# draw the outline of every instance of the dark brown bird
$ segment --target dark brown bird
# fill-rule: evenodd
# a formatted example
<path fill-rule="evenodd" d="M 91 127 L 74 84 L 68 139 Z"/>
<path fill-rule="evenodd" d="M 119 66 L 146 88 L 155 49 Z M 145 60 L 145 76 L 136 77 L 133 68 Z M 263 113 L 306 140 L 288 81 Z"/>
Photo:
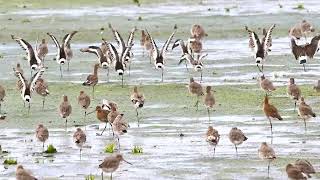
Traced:
<path fill-rule="evenodd" d="M 215 99 L 213 94 L 211 90 L 211 86 L 207 86 L 206 89 L 206 93 L 204 99 L 204 103 L 206 107 L 207 108 L 209 121 L 210 121 L 210 109 L 212 109 L 215 104 Z"/>
<path fill-rule="evenodd" d="M 103 161 L 98 167 L 102 169 L 102 180 L 103 178 L 103 172 L 110 173 L 111 173 L 111 180 L 112 180 L 112 173 L 116 171 L 117 170 L 119 166 L 121 161 L 123 161 L 131 165 L 132 165 L 131 163 L 125 160 L 124 159 L 122 155 L 121 154 L 117 154 L 114 156 L 106 157 Z"/>
<path fill-rule="evenodd" d="M 263 160 L 267 160 L 268 162 L 268 177 L 269 179 L 270 169 L 270 162 L 275 159 L 276 159 L 276 157 L 275 152 L 271 146 L 270 146 L 265 142 L 263 142 L 258 150 L 259 157 Z"/>
<path fill-rule="evenodd" d="M 274 118 L 279 120 L 283 120 L 279 113 L 278 112 L 277 108 L 274 106 L 270 104 L 269 105 L 269 101 L 268 96 L 265 96 L 263 106 L 263 110 L 265 114 L 269 121 L 271 130 L 271 134 L 273 134 L 272 127 L 271 117 L 272 118 Z"/>
<path fill-rule="evenodd" d="M 98 82 L 98 72 L 99 64 L 95 64 L 94 69 L 94 70 L 93 74 L 91 74 L 87 76 L 87 80 L 82 84 L 85 86 L 92 86 L 92 95 L 93 93 L 92 97 L 94 98 L 94 89 Z"/>
<path fill-rule="evenodd" d="M 96 116 L 99 121 L 106 124 L 105 125 L 105 126 L 102 132 L 100 133 L 102 134 L 98 134 L 98 132 L 96 135 L 102 136 L 102 135 L 105 130 L 107 126 L 108 122 L 108 115 L 110 111 L 104 110 L 103 110 L 101 106 L 96 106 Z M 112 126 L 112 123 L 110 123 L 109 122 L 110 126 Z"/>
<path fill-rule="evenodd" d="M 289 179 L 294 180 L 306 180 L 308 176 L 295 166 L 291 164 L 288 164 L 286 167 L 286 171 Z"/>
<path fill-rule="evenodd" d="M 63 100 L 59 107 L 59 113 L 61 117 L 61 118 L 65 119 L 66 127 L 67 125 L 67 119 L 70 115 L 72 112 L 72 107 L 68 100 L 68 98 L 65 94 L 63 97 Z"/>
<path fill-rule="evenodd" d="M 312 117 L 316 117 L 316 115 L 313 111 L 311 107 L 307 104 L 305 102 L 303 97 L 301 97 L 300 100 L 300 102 L 298 110 L 299 116 L 304 120 L 305 130 L 307 130 L 306 121 L 307 120 L 311 118 Z"/>
<path fill-rule="evenodd" d="M 84 117 L 86 120 L 87 113 L 87 109 L 89 108 L 91 101 L 90 97 L 83 91 L 80 91 L 80 93 L 78 97 L 78 104 L 79 104 L 81 108 L 85 110 L 85 114 Z"/>
<path fill-rule="evenodd" d="M 304 159 L 300 159 L 296 160 L 294 165 L 301 171 L 306 174 L 310 179 L 311 177 L 310 173 L 311 174 L 315 174 L 316 173 L 314 168 L 310 162 Z"/>
<path fill-rule="evenodd" d="M 238 145 L 242 144 L 244 140 L 245 142 L 248 139 L 241 130 L 236 127 L 234 127 L 230 130 L 229 135 L 229 139 L 234 145 L 236 150 L 236 154 L 238 155 L 237 146 Z"/>
<path fill-rule="evenodd" d="M 211 126 L 209 126 L 206 134 L 206 140 L 209 144 L 214 146 L 214 155 L 215 153 L 215 149 L 217 145 L 218 144 L 220 139 L 220 135 L 219 135 L 218 131 Z"/>
<path fill-rule="evenodd" d="M 291 41 L 291 46 L 292 52 L 296 60 L 299 60 L 299 63 L 303 65 L 304 69 L 305 72 L 305 63 L 306 63 L 308 58 L 312 60 L 315 54 L 318 50 L 319 46 L 320 35 L 313 37 L 310 44 L 308 43 L 304 45 L 297 45 L 295 39 L 292 38 Z"/>
<path fill-rule="evenodd" d="M 1 109 L 2 103 L 4 100 L 4 96 L 5 98 L 6 94 L 4 87 L 0 85 L 0 115 L 1 113 Z"/>
<path fill-rule="evenodd" d="M 295 112 L 297 101 L 300 99 L 301 95 L 301 91 L 299 87 L 295 84 L 295 80 L 294 78 L 290 78 L 289 83 L 287 89 L 287 93 L 295 102 L 294 110 Z"/>
<path fill-rule="evenodd" d="M 197 96 L 197 100 L 194 106 L 198 109 L 195 110 L 198 110 L 199 98 L 199 97 L 204 95 L 203 89 L 201 85 L 202 84 L 200 84 L 196 82 L 195 82 L 193 78 L 190 78 L 190 82 L 188 88 L 189 88 L 189 92 L 193 95 L 196 95 Z"/>

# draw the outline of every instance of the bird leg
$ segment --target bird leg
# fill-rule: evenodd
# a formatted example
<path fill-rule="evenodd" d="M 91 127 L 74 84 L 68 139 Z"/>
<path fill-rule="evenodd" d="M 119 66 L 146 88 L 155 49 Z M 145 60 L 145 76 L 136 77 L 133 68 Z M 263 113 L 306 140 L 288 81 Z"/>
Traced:
<path fill-rule="evenodd" d="M 208 107 L 207 109 L 209 121 L 210 124 L 210 109 Z"/>
<path fill-rule="evenodd" d="M 236 156 L 238 156 L 237 146 L 235 145 L 234 144 L 236 152 Z"/>
<path fill-rule="evenodd" d="M 112 172 L 111 174 L 111 180 L 112 180 Z"/>
<path fill-rule="evenodd" d="M 306 64 L 303 64 L 304 72 L 306 72 L 305 65 Z"/>
<path fill-rule="evenodd" d="M 271 136 L 273 134 L 272 127 L 272 123 L 270 117 L 268 117 L 269 123 L 270 124 Z"/>
<path fill-rule="evenodd" d="M 108 66 L 107 78 L 107 82 L 109 82 L 109 68 Z"/>
<path fill-rule="evenodd" d="M 268 180 L 270 176 L 270 159 L 268 162 Z"/>
<path fill-rule="evenodd" d="M 161 78 L 162 76 L 162 81 L 160 82 L 163 82 L 163 67 L 162 69 L 162 74 Z"/>
<path fill-rule="evenodd" d="M 28 115 L 30 112 L 30 101 L 28 104 Z"/>
<path fill-rule="evenodd" d="M 196 111 L 198 111 L 199 98 L 199 96 L 197 96 L 197 100 L 194 106 L 196 107 Z"/>
<path fill-rule="evenodd" d="M 63 76 L 62 73 L 62 65 L 60 65 L 60 76 L 61 80 Z"/>
<path fill-rule="evenodd" d="M 67 70 L 69 73 L 69 67 L 70 61 L 68 61 L 68 66 Z"/>
<path fill-rule="evenodd" d="M 92 95 L 94 100 L 94 87 L 96 86 L 93 86 L 92 91 Z"/>
<path fill-rule="evenodd" d="M 123 73 L 122 75 L 122 89 L 123 87 Z"/>
<path fill-rule="evenodd" d="M 257 67 L 262 74 L 263 72 L 260 68 L 258 64 L 257 63 Z"/>
<path fill-rule="evenodd" d="M 305 133 L 307 130 L 306 119 L 304 118 L 303 117 L 305 129 Z"/>
<path fill-rule="evenodd" d="M 187 64 L 187 61 L 185 61 L 185 65 L 187 72 L 189 72 Z"/>
<path fill-rule="evenodd" d="M 81 159 L 81 154 L 82 148 L 80 148 L 80 161 Z"/>
<path fill-rule="evenodd" d="M 129 70 L 129 78 L 130 76 L 131 63 L 129 63 L 128 72 Z"/>
<path fill-rule="evenodd" d="M 42 106 L 43 111 L 44 109 L 45 101 L 45 97 L 43 97 Z"/>
<path fill-rule="evenodd" d="M 102 175 L 102 180 L 104 179 L 103 176 L 103 172 L 102 170 L 101 177 Z"/>
<path fill-rule="evenodd" d="M 214 147 L 214 157 L 215 155 L 216 144 Z"/>
<path fill-rule="evenodd" d="M 295 99 L 294 111 L 295 113 L 297 102 L 297 101 Z"/>
<path fill-rule="evenodd" d="M 107 126 L 107 122 L 103 130 L 100 135 L 101 137 L 102 135 L 105 130 Z"/>
<path fill-rule="evenodd" d="M 1 113 L 1 106 L 2 106 L 0 101 L 0 115 Z"/>
<path fill-rule="evenodd" d="M 43 145 L 42 148 L 43 146 L 43 151 L 41 152 L 44 152 L 44 143 L 43 141 Z"/>
<path fill-rule="evenodd" d="M 201 75 L 200 82 L 202 82 L 202 72 L 201 70 Z"/>

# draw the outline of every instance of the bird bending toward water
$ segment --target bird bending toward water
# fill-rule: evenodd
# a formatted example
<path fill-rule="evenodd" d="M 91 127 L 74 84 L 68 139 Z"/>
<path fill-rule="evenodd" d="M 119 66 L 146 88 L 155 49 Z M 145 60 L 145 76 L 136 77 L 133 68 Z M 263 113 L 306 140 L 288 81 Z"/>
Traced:
<path fill-rule="evenodd" d="M 103 172 L 110 173 L 111 173 L 111 180 L 112 180 L 112 173 L 116 171 L 117 170 L 119 166 L 121 161 L 123 161 L 131 165 L 132 165 L 131 163 L 125 160 L 121 154 L 118 154 L 108 157 L 107 156 L 99 166 L 102 170 L 102 175 L 101 173 L 102 179 L 103 180 Z"/>

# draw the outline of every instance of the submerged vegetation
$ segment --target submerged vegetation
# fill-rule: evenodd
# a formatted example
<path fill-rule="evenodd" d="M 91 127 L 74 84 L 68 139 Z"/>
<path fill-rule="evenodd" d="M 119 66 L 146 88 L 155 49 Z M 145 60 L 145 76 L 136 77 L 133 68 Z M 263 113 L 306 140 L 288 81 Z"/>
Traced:
<path fill-rule="evenodd" d="M 95 180 L 95 176 L 91 174 L 86 176 L 85 175 L 85 180 Z"/>
<path fill-rule="evenodd" d="M 110 143 L 106 145 L 104 149 L 104 152 L 107 153 L 113 153 L 115 151 L 116 147 L 115 143 Z"/>
<path fill-rule="evenodd" d="M 48 149 L 44 152 L 50 154 L 57 153 L 57 151 L 55 147 L 51 144 L 46 148 Z"/>
<path fill-rule="evenodd" d="M 135 154 L 142 154 L 143 152 L 143 148 L 139 146 L 134 146 L 132 150 L 132 153 Z"/>
<path fill-rule="evenodd" d="M 17 160 L 10 158 L 9 159 L 5 159 L 3 163 L 5 165 L 16 165 L 17 164 Z"/>

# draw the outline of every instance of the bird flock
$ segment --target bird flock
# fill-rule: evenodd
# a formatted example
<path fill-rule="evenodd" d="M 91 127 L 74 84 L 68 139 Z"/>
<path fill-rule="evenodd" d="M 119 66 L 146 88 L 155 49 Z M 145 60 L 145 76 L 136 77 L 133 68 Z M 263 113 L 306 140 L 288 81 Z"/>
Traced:
<path fill-rule="evenodd" d="M 126 42 L 120 32 L 109 23 L 109 28 L 114 37 L 115 45 L 103 38 L 100 46 L 90 46 L 79 49 L 83 53 L 91 53 L 96 55 L 98 62 L 93 65 L 93 73 L 87 76 L 82 85 L 92 87 L 92 93 L 91 97 L 82 90 L 78 93 L 78 104 L 84 112 L 84 120 L 90 114 L 95 113 L 98 120 L 106 125 L 101 133 L 95 133 L 101 137 L 109 124 L 111 128 L 112 135 L 117 141 L 117 148 L 120 152 L 120 136 L 128 132 L 129 125 L 125 115 L 119 110 L 117 102 L 113 102 L 106 99 L 101 99 L 102 105 L 97 105 L 94 111 L 88 112 L 91 102 L 94 98 L 95 88 L 99 83 L 98 72 L 100 68 L 107 70 L 107 77 L 109 82 L 109 73 L 112 68 L 121 78 L 121 84 L 123 88 L 125 71 L 128 69 L 130 77 L 130 68 L 134 54 L 132 50 L 134 43 L 136 27 L 132 28 Z M 191 37 L 186 40 L 174 37 L 179 28 L 175 25 L 172 32 L 161 48 L 147 29 L 141 30 L 140 44 L 143 51 L 143 56 L 147 55 L 156 70 L 161 71 L 161 82 L 164 82 L 164 71 L 166 63 L 165 53 L 180 46 L 181 54 L 177 62 L 178 66 L 184 62 L 188 72 L 188 65 L 192 65 L 194 72 L 200 72 L 200 83 L 191 77 L 188 86 L 190 94 L 196 96 L 195 108 L 198 112 L 199 103 L 203 102 L 207 110 L 209 122 L 211 118 L 210 111 L 215 107 L 216 103 L 212 86 L 202 87 L 202 72 L 205 66 L 203 60 L 209 55 L 203 51 L 203 41 L 208 35 L 202 26 L 196 24 L 191 27 Z M 271 143 L 262 142 L 258 150 L 258 156 L 263 160 L 268 161 L 268 178 L 269 176 L 270 162 L 276 159 L 276 153 L 272 147 L 273 139 L 273 129 L 272 122 L 276 119 L 281 121 L 283 119 L 278 110 L 272 103 L 272 93 L 276 88 L 271 81 L 264 74 L 265 70 L 264 65 L 267 61 L 267 56 L 272 53 L 272 32 L 278 27 L 274 24 L 267 30 L 263 28 L 263 36 L 261 40 L 255 31 L 246 26 L 243 30 L 249 33 L 249 47 L 252 51 L 255 62 L 260 74 L 260 87 L 265 92 L 262 110 L 269 122 L 270 127 Z M 29 63 L 31 79 L 27 79 L 19 62 L 13 69 L 13 73 L 17 78 L 17 88 L 21 95 L 24 104 L 28 104 L 28 114 L 31 107 L 31 98 L 34 91 L 43 98 L 42 107 L 45 108 L 45 99 L 49 95 L 48 82 L 42 77 L 50 67 L 44 66 L 49 50 L 46 39 L 42 39 L 41 43 L 34 48 L 23 38 L 11 35 L 12 39 L 16 41 L 27 53 L 26 59 Z M 314 36 L 309 43 L 307 36 L 315 31 L 311 23 L 304 20 L 289 30 L 291 48 L 295 59 L 305 68 L 308 59 L 312 59 L 319 49 L 320 35 Z M 287 89 L 288 97 L 294 101 L 294 111 L 298 111 L 299 116 L 304 122 L 304 126 L 307 134 L 307 120 L 316 116 L 312 109 L 305 101 L 303 93 L 295 82 L 295 78 L 289 78 Z M 51 33 L 47 33 L 57 48 L 55 60 L 59 66 L 60 77 L 63 78 L 63 65 L 68 64 L 67 70 L 69 71 L 73 52 L 71 48 L 71 40 L 79 31 L 73 31 L 64 36 L 61 42 Z M 299 159 L 292 164 L 288 164 L 285 168 L 290 179 L 308 179 L 315 171 L 309 160 Z M 117 170 L 121 161 L 127 162 L 120 153 L 106 158 L 98 167 L 104 172 L 111 174 Z M 130 99 L 134 108 L 139 125 L 139 111 L 144 107 L 145 97 L 138 87 L 134 86 Z M 238 146 L 245 142 L 248 138 L 242 130 L 236 127 L 232 127 L 229 133 L 229 139 L 238 154 Z M 67 129 L 68 118 L 72 113 L 72 108 L 67 95 L 64 95 L 58 109 L 58 114 L 65 123 Z M 206 133 L 206 141 L 214 147 L 214 152 L 220 140 L 219 131 L 210 125 Z M 73 136 L 74 143 L 80 148 L 80 159 L 83 146 L 86 142 L 86 130 L 77 128 Z M 42 144 L 44 150 L 46 140 L 49 138 L 49 131 L 43 124 L 39 124 L 36 129 L 36 137 Z M 16 178 L 20 180 L 37 179 L 21 165 L 17 165 Z M 0 118 L 5 118 L 1 106 L 6 95 L 4 87 L 0 85 Z M 320 92 L 320 80 L 314 88 Z"/>

